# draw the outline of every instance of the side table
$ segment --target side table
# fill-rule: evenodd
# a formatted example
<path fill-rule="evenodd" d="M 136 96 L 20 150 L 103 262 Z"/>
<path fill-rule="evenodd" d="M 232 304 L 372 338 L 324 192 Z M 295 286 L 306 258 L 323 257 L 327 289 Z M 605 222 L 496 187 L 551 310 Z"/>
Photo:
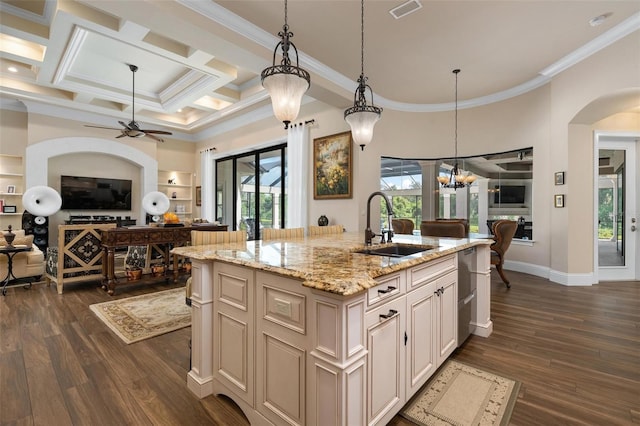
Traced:
<path fill-rule="evenodd" d="M 2 280 L 3 284 L 2 289 L 2 295 L 6 297 L 6 290 L 8 285 L 10 281 L 19 279 L 13 274 L 13 257 L 18 253 L 31 251 L 33 249 L 31 247 L 23 246 L 5 246 L 0 248 L 0 254 L 6 255 L 8 260 L 7 269 L 7 273 L 6 277 Z M 28 285 L 25 285 L 25 288 L 31 288 L 32 283 L 29 279 Z M 9 286 L 11 287 L 15 285 Z"/>

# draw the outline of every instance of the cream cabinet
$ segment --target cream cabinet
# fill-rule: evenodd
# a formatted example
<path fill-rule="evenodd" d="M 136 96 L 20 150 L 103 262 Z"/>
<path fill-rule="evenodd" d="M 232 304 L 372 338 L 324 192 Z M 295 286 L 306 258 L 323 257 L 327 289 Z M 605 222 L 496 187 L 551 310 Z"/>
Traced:
<path fill-rule="evenodd" d="M 254 336 L 254 317 L 255 289 L 254 272 L 250 269 L 218 262 L 214 270 L 213 305 L 215 317 L 213 321 L 213 345 L 215 349 L 213 356 L 213 371 L 224 386 L 231 390 L 247 404 L 253 407 L 254 391 L 254 355 L 255 351 Z"/>
<path fill-rule="evenodd" d="M 379 285 L 369 290 L 369 295 L 380 292 L 384 295 L 403 289 L 394 299 L 367 311 L 365 323 L 367 328 L 367 402 L 367 425 L 386 424 L 422 386 L 457 346 L 457 255 L 449 255 L 431 263 L 424 264 L 399 273 L 397 279 L 392 275 L 383 278 Z M 389 284 L 396 282 L 398 287 Z"/>
<path fill-rule="evenodd" d="M 9 155 L 0 155 L 0 229 L 7 229 L 10 224 L 14 230 L 22 228 L 21 221 L 21 217 L 23 212 L 22 197 L 24 189 L 23 168 L 23 159 L 21 156 Z"/>
<path fill-rule="evenodd" d="M 194 365 L 188 377 L 188 387 L 201 397 L 209 393 L 227 395 L 239 405 L 253 425 L 386 425 L 428 379 L 457 346 L 457 253 L 439 259 L 378 278 L 378 284 L 365 292 L 347 297 L 304 287 L 299 280 L 245 266 L 215 261 L 211 262 L 193 261 L 194 292 L 192 297 L 194 311 L 192 328 L 194 343 Z M 206 360 L 206 353 L 212 353 L 211 369 Z M 205 318 L 211 318 L 212 327 L 201 322 Z"/>
<path fill-rule="evenodd" d="M 169 211 L 177 214 L 181 221 L 187 219 L 191 219 L 193 212 L 193 173 L 185 171 L 158 170 L 158 191 L 164 193 L 170 199 L 170 206 Z"/>

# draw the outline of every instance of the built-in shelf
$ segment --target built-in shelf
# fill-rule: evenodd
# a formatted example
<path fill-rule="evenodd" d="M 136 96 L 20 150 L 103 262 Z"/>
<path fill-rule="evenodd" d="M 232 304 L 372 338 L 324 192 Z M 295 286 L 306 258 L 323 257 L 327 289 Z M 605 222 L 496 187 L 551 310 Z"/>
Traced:
<path fill-rule="evenodd" d="M 23 166 L 24 164 L 22 156 L 0 154 L 0 198 L 3 206 L 15 206 L 17 212 L 13 213 L 4 213 L 0 207 L 0 229 L 7 229 L 9 224 L 14 229 L 22 229 L 21 218 L 23 212 L 22 199 L 24 188 L 24 171 Z"/>
<path fill-rule="evenodd" d="M 166 195 L 170 201 L 170 206 L 169 211 L 181 217 L 181 220 L 189 219 L 191 217 L 193 208 L 192 204 L 193 200 L 193 173 L 184 171 L 159 170 L 158 175 L 158 190 Z M 178 212 L 176 210 L 177 206 L 183 206 L 184 211 Z M 175 183 L 168 183 L 170 179 Z"/>

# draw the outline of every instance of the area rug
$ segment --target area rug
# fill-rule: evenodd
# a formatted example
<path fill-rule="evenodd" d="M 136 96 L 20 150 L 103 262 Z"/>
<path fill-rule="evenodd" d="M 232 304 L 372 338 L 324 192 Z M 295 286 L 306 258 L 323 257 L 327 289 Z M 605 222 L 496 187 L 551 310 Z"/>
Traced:
<path fill-rule="evenodd" d="M 143 295 L 90 305 L 90 309 L 117 335 L 127 344 L 133 343 L 186 327 L 191 325 L 191 308 L 185 304 L 185 289 L 182 287 L 174 289 L 151 293 Z"/>
<path fill-rule="evenodd" d="M 401 411 L 402 416 L 419 425 L 454 425 L 459 426 L 482 425 L 507 425 L 517 398 L 520 383 L 514 380 L 499 376 L 449 359 L 431 379 Z"/>

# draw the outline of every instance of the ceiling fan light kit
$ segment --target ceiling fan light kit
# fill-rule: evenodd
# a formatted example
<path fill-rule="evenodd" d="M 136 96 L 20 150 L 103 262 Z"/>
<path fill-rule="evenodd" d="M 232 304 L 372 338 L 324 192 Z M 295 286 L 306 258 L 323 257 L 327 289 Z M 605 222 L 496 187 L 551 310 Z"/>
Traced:
<path fill-rule="evenodd" d="M 380 118 L 383 109 L 374 105 L 373 100 L 373 92 L 370 86 L 366 83 L 367 78 L 364 74 L 364 0 L 361 0 L 361 73 L 357 81 L 358 86 L 354 94 L 354 104 L 344 112 L 344 119 L 350 125 L 353 139 L 356 144 L 363 150 L 365 146 L 371 142 L 373 135 L 373 130 L 375 125 Z M 367 88 L 371 95 L 371 104 L 367 104 L 366 94 Z"/>
<path fill-rule="evenodd" d="M 310 74 L 305 70 L 299 67 L 299 61 L 297 48 L 290 40 L 293 36 L 287 22 L 287 0 L 285 0 L 285 22 L 282 29 L 278 34 L 281 40 L 274 48 L 272 66 L 263 70 L 261 74 L 261 81 L 263 86 L 269 94 L 272 100 L 272 106 L 274 114 L 278 120 L 283 121 L 286 130 L 289 125 L 298 115 L 300 109 L 302 98 L 310 86 Z M 276 56 L 278 48 L 282 48 L 282 58 L 280 64 L 276 64 Z M 296 59 L 295 65 L 292 64 L 289 54 L 291 47 L 295 53 Z"/>
<path fill-rule="evenodd" d="M 133 138 L 148 137 L 157 141 L 158 142 L 165 142 L 162 138 L 154 135 L 172 135 L 172 133 L 167 131 L 155 130 L 141 129 L 139 125 L 135 120 L 135 74 L 138 70 L 138 66 L 131 64 L 127 64 L 132 74 L 132 118 L 130 122 L 126 123 L 120 120 L 118 122 L 123 128 L 121 129 L 109 127 L 85 125 L 85 127 L 101 128 L 103 129 L 118 130 L 122 133 L 115 138 L 129 137 Z"/>

